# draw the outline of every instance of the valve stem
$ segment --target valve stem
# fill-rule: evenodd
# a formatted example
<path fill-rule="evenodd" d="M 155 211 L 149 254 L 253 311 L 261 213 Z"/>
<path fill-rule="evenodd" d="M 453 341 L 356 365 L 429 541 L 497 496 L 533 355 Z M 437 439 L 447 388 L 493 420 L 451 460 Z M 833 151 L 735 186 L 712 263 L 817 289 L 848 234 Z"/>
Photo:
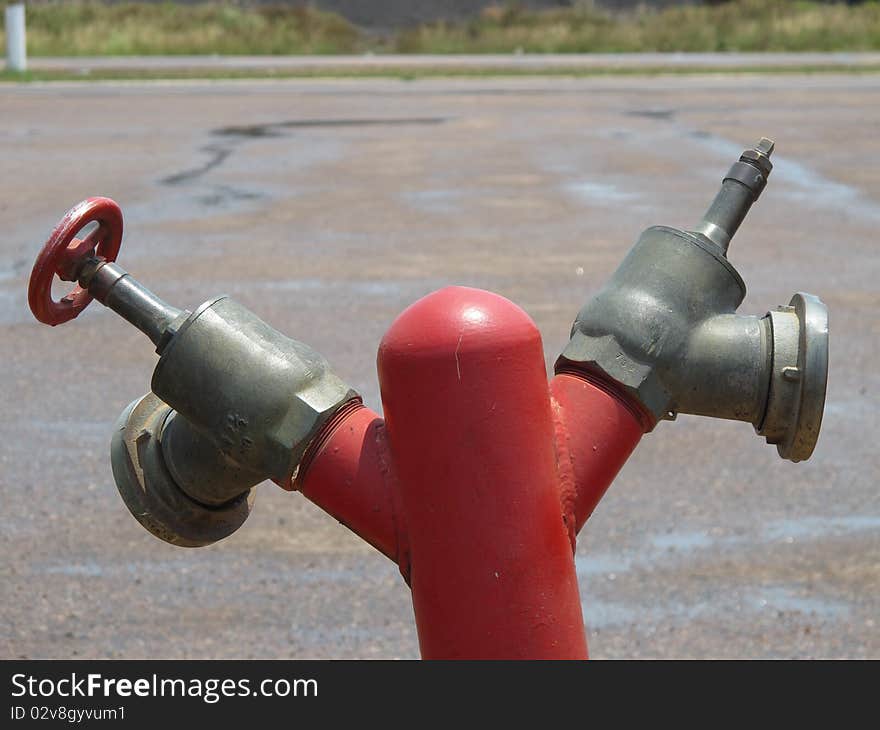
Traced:
<path fill-rule="evenodd" d="M 753 203 L 757 200 L 764 188 L 773 166 L 769 159 L 776 144 L 768 138 L 762 138 L 755 147 L 744 151 L 739 160 L 732 166 L 723 180 L 722 187 L 694 231 L 718 246 L 722 253 L 726 255 L 731 240 L 741 224 Z"/>
<path fill-rule="evenodd" d="M 149 337 L 160 354 L 187 312 L 168 304 L 154 294 L 114 262 L 107 262 L 99 258 L 93 257 L 86 260 L 77 272 L 78 283 L 89 291 L 96 300 L 114 311 Z"/>

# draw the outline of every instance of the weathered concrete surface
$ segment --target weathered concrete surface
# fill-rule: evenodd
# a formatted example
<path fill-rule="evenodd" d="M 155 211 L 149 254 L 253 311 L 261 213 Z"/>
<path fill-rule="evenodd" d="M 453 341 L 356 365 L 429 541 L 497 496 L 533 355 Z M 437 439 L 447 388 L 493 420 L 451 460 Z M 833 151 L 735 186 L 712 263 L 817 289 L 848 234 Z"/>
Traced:
<path fill-rule="evenodd" d="M 758 77 L 398 82 L 312 82 L 11 86 L 0 88 L 0 217 L 3 223 L 0 307 L 3 418 L 0 422 L 0 657 L 360 657 L 418 655 L 408 596 L 394 566 L 304 500 L 266 484 L 250 521 L 233 538 L 205 550 L 175 549 L 152 538 L 128 515 L 113 486 L 107 453 L 112 422 L 127 403 L 147 390 L 154 355 L 147 339 L 97 304 L 72 323 L 53 329 L 37 324 L 26 309 L 26 283 L 34 255 L 58 218 L 79 199 L 98 193 L 120 201 L 128 224 L 120 262 L 172 303 L 190 307 L 216 293 L 230 292 L 282 330 L 315 345 L 378 408 L 374 361 L 378 340 L 398 311 L 420 296 L 449 282 L 491 288 L 519 302 L 540 324 L 552 363 L 584 298 L 604 281 L 644 226 L 696 223 L 735 154 L 763 134 L 777 139 L 778 155 L 770 185 L 735 240 L 730 255 L 751 288 L 743 311 L 760 314 L 800 289 L 820 294 L 831 308 L 831 380 L 823 434 L 813 460 L 797 466 L 783 461 L 745 425 L 683 417 L 648 435 L 586 528 L 577 553 L 593 656 L 880 657 L 880 514 L 878 433 L 880 265 L 876 233 L 880 217 L 880 79 L 873 77 Z"/>

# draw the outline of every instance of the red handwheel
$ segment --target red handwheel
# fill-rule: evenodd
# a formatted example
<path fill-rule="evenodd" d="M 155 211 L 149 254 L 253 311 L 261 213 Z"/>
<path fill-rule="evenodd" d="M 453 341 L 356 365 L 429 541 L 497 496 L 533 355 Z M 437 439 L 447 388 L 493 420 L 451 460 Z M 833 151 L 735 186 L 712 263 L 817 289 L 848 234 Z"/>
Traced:
<path fill-rule="evenodd" d="M 71 208 L 54 229 L 36 259 L 29 281 L 28 296 L 29 306 L 36 319 L 43 323 L 54 326 L 75 318 L 92 300 L 92 295 L 85 289 L 77 284 L 73 290 L 59 301 L 53 300 L 51 292 L 52 284 L 55 274 L 67 281 L 75 281 L 79 265 L 90 257 L 98 257 L 109 262 L 115 261 L 121 245 L 123 226 L 122 212 L 118 204 L 109 198 L 92 197 Z M 97 222 L 97 227 L 82 240 L 75 237 L 78 232 L 92 222 Z"/>

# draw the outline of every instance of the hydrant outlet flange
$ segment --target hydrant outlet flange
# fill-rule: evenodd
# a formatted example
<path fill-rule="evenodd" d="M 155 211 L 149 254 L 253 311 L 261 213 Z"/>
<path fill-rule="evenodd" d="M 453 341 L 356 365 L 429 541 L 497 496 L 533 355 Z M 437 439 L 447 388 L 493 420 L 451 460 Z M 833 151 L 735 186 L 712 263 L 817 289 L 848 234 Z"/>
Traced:
<path fill-rule="evenodd" d="M 773 357 L 767 408 L 763 421 L 756 429 L 771 444 L 775 444 L 780 456 L 795 462 L 806 460 L 813 454 L 821 426 L 826 392 L 828 365 L 828 310 L 817 296 L 797 292 L 788 306 L 781 306 L 768 314 L 773 337 Z"/>
<path fill-rule="evenodd" d="M 116 485 L 128 509 L 141 525 L 158 538 L 177 546 L 197 547 L 211 544 L 230 535 L 245 522 L 253 506 L 255 491 L 251 488 L 221 505 L 205 505 L 193 499 L 180 488 L 173 478 L 163 455 L 162 442 L 163 431 L 173 413 L 172 409 L 153 394 L 149 393 L 129 405 L 118 418 L 111 442 L 111 465 Z"/>

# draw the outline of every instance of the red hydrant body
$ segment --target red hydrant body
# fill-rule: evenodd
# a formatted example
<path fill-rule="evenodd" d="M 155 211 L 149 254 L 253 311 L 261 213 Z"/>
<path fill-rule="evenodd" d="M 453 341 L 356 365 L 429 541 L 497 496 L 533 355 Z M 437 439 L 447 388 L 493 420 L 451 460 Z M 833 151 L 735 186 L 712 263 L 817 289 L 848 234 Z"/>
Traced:
<path fill-rule="evenodd" d="M 378 368 L 386 422 L 364 407 L 349 410 L 328 426 L 297 481 L 300 491 L 398 563 L 411 588 L 423 658 L 587 658 L 587 645 L 573 554 L 574 537 L 644 432 L 636 410 L 620 397 L 576 375 L 558 375 L 548 388 L 541 335 L 533 322 L 518 306 L 498 295 L 475 289 L 449 286 L 416 302 L 399 316 L 379 346 Z"/>
<path fill-rule="evenodd" d="M 422 655 L 427 658 L 586 658 L 586 643 L 572 550 L 561 512 L 553 440 L 553 425 L 541 338 L 531 319 L 514 304 L 496 294 L 452 286 L 423 298 L 402 313 L 385 336 L 379 349 L 378 370 L 389 439 L 398 476 L 410 550 L 410 581 Z"/>

